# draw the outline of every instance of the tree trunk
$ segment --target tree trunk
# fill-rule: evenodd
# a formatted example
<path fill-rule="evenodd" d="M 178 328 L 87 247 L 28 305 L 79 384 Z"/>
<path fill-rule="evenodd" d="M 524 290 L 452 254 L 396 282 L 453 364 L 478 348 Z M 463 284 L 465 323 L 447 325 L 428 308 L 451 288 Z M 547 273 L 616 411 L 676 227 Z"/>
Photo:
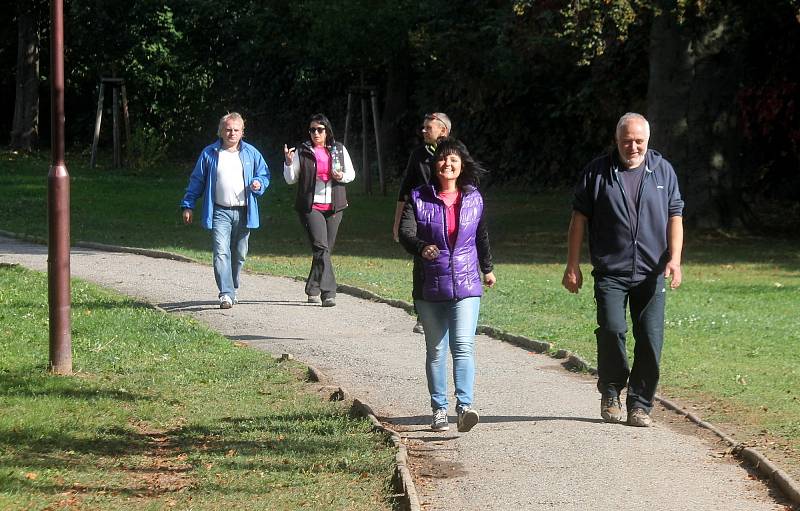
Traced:
<path fill-rule="evenodd" d="M 407 156 L 407 150 L 401 142 L 404 138 L 401 129 L 404 124 L 404 117 L 407 113 L 408 99 L 408 78 L 410 74 L 410 70 L 408 49 L 404 47 L 401 52 L 389 61 L 387 65 L 385 106 L 381 119 L 381 135 L 383 139 L 382 144 L 385 154 L 384 159 L 387 163 L 388 174 L 398 174 L 404 170 Z"/>
<path fill-rule="evenodd" d="M 18 23 L 18 43 L 15 104 L 10 143 L 11 149 L 30 151 L 38 142 L 39 102 L 39 37 L 38 26 L 35 16 L 27 2 L 19 2 Z"/>
<path fill-rule="evenodd" d="M 707 20 L 699 26 L 691 27 L 679 24 L 674 16 L 665 13 L 655 18 L 651 29 L 648 95 L 648 118 L 651 124 L 651 147 L 661 152 L 674 166 L 679 177 L 682 194 L 686 202 L 685 217 L 689 224 L 701 227 L 728 227 L 738 223 L 743 214 L 739 191 L 733 185 L 738 168 L 739 136 L 736 129 L 735 97 L 740 66 L 730 40 L 733 35 L 727 15 Z"/>

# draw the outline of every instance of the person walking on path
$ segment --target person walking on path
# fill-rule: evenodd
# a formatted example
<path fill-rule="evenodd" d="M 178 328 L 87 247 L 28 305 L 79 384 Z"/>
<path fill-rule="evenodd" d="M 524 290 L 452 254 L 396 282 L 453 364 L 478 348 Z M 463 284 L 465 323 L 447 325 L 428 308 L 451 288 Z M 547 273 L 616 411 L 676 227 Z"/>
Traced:
<path fill-rule="evenodd" d="M 295 205 L 302 226 L 306 229 L 312 247 L 312 263 L 305 289 L 309 303 L 321 303 L 323 307 L 334 307 L 337 287 L 331 256 L 344 209 L 348 206 L 344 184 L 353 181 L 355 172 L 349 153 L 342 143 L 336 142 L 330 121 L 324 114 L 313 114 L 309 122 L 309 140 L 302 143 L 298 149 L 284 146 L 284 178 L 288 184 L 298 183 Z"/>
<path fill-rule="evenodd" d="M 620 394 L 627 387 L 627 423 L 632 426 L 647 427 L 652 425 L 651 410 L 660 373 L 660 358 L 664 339 L 665 283 L 669 277 L 672 290 L 678 288 L 682 281 L 681 258 L 683 239 L 682 211 L 684 205 L 673 166 L 657 152 L 648 148 L 650 128 L 646 119 L 638 113 L 627 113 L 619 119 L 615 132 L 616 150 L 589 163 L 575 187 L 571 220 L 568 232 L 568 254 L 562 284 L 570 293 L 577 293 L 582 286 L 583 278 L 579 264 L 584 231 L 588 227 L 589 246 L 594 280 L 594 295 L 597 306 L 597 329 L 598 389 L 601 394 L 601 416 L 607 422 L 623 422 Z M 633 366 L 629 369 L 626 351 L 626 306 L 629 306 L 635 344 Z"/>
<path fill-rule="evenodd" d="M 240 275 L 247 254 L 250 230 L 260 227 L 259 211 L 257 199 L 270 185 L 270 173 L 267 165 L 259 150 L 242 140 L 244 133 L 244 120 L 238 112 L 231 112 L 221 117 L 218 127 L 218 140 L 203 149 L 190 176 L 189 183 L 181 203 L 183 220 L 186 225 L 193 223 L 193 209 L 198 198 L 202 197 L 202 226 L 212 232 L 213 266 L 220 308 L 227 309 L 237 303 L 240 284 Z"/>
<path fill-rule="evenodd" d="M 474 160 L 461 142 L 451 138 L 440 139 L 432 158 L 435 175 L 431 184 L 415 187 L 404 207 L 399 234 L 400 242 L 408 252 L 421 258 L 423 273 L 415 281 L 415 307 L 424 326 L 426 345 L 426 375 L 433 413 L 431 428 L 435 431 L 448 431 L 447 364 L 448 348 L 452 352 L 458 431 L 467 432 L 479 422 L 479 414 L 472 408 L 475 371 L 474 343 L 482 291 L 481 272 L 485 284 L 491 288 L 495 282 L 488 232 L 484 216 L 483 198 L 476 187 L 485 170 Z"/>
<path fill-rule="evenodd" d="M 436 148 L 436 143 L 439 138 L 449 136 L 451 131 L 451 121 L 447 115 L 440 112 L 425 114 L 423 122 L 422 132 L 424 143 L 413 150 L 409 158 L 399 192 L 396 207 L 393 226 L 393 239 L 399 242 L 399 231 L 400 221 L 404 206 L 409 199 L 412 190 L 420 186 L 429 184 L 431 177 L 431 158 Z M 417 274 L 421 272 L 419 256 L 414 256 L 414 283 L 413 290 L 419 289 L 416 283 Z M 418 319 L 412 330 L 416 333 L 424 333 L 424 328 Z M 413 299 L 422 298 L 415 295 Z"/>

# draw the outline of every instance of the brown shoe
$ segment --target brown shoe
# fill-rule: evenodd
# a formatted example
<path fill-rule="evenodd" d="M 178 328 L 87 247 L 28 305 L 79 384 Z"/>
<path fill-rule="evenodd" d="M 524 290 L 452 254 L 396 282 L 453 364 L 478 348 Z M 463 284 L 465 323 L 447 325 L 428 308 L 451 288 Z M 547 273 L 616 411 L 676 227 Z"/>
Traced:
<path fill-rule="evenodd" d="M 651 417 L 644 409 L 640 408 L 634 408 L 628 413 L 627 422 L 628 426 L 641 427 L 648 427 L 652 426 L 653 422 Z"/>
<path fill-rule="evenodd" d="M 623 415 L 620 401 L 618 396 L 603 396 L 601 400 L 601 416 L 605 422 L 614 423 L 619 423 L 623 421 Z"/>

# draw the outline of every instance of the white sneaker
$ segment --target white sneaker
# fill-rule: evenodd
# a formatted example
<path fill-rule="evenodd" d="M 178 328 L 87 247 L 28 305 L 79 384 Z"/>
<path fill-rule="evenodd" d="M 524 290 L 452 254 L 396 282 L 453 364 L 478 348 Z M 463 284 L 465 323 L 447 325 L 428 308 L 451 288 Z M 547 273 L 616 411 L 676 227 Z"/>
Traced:
<path fill-rule="evenodd" d="M 458 415 L 457 428 L 459 432 L 467 432 L 471 430 L 479 421 L 479 416 L 477 412 L 471 408 L 466 406 L 459 411 Z"/>
<path fill-rule="evenodd" d="M 447 431 L 449 427 L 447 412 L 447 408 L 440 408 L 434 412 L 431 425 L 431 429 L 434 431 Z"/>
<path fill-rule="evenodd" d="M 224 295 L 219 298 L 219 304 L 220 302 L 219 308 L 222 309 L 229 309 L 233 306 L 233 302 L 229 296 L 228 295 Z"/>

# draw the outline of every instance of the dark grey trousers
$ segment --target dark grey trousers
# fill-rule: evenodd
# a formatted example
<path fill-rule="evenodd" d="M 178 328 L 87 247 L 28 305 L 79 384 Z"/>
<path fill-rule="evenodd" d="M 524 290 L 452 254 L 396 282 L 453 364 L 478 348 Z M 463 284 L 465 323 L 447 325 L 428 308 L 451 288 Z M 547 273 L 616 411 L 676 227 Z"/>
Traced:
<path fill-rule="evenodd" d="M 306 295 L 315 296 L 321 295 L 322 299 L 335 297 L 337 286 L 334 271 L 331 260 L 331 255 L 343 213 L 342 210 L 336 213 L 311 209 L 310 213 L 299 213 L 301 225 L 306 229 L 312 249 L 312 263 L 305 289 Z"/>
<path fill-rule="evenodd" d="M 626 408 L 630 411 L 634 408 L 642 408 L 650 412 L 660 375 L 660 359 L 664 337 L 665 301 L 665 280 L 662 274 L 648 276 L 644 281 L 632 282 L 630 278 L 614 276 L 595 276 L 594 291 L 597 308 L 597 319 L 598 327 L 595 331 L 597 343 L 598 371 L 598 390 L 605 395 L 618 395 L 627 386 Z M 626 312 L 629 305 L 634 341 L 633 366 L 629 369 L 626 347 L 626 335 L 627 329 Z"/>

